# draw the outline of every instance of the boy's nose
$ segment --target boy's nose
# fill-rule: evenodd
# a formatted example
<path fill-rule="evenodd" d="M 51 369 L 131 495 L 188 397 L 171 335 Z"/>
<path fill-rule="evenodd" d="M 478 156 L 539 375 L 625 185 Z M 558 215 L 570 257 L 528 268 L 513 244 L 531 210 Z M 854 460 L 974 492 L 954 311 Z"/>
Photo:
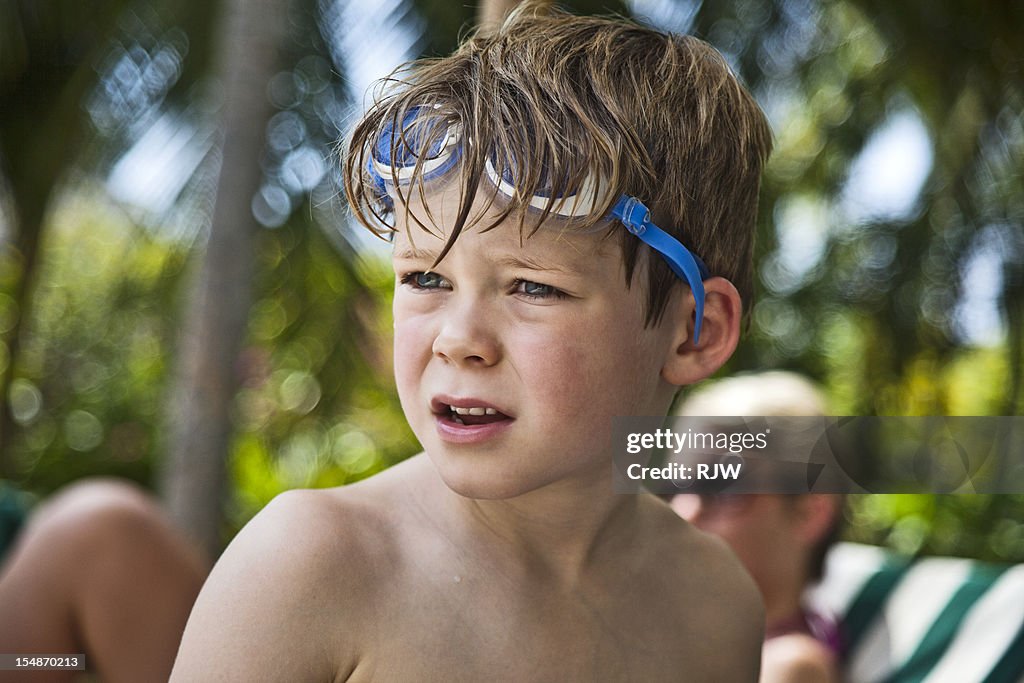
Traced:
<path fill-rule="evenodd" d="M 465 364 L 487 366 L 495 364 L 500 357 L 500 347 L 481 310 L 477 307 L 469 305 L 450 308 L 442 326 L 434 340 L 432 348 L 434 355 L 454 364 Z"/>

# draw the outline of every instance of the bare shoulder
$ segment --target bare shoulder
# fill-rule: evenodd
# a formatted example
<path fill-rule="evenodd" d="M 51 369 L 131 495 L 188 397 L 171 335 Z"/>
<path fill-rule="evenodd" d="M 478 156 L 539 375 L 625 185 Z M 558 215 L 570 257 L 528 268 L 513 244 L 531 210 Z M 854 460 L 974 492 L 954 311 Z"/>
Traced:
<path fill-rule="evenodd" d="M 373 599 L 379 567 L 385 565 L 391 548 L 387 516 L 363 494 L 342 490 L 292 491 L 278 496 L 244 527 L 221 556 L 200 594 L 187 625 L 172 675 L 172 681 L 211 680 L 289 680 L 346 678 L 345 668 L 354 666 L 359 648 L 358 634 Z"/>
<path fill-rule="evenodd" d="M 699 664 L 706 673 L 706 680 L 757 681 L 764 630 L 764 608 L 758 589 L 742 565 L 725 543 L 683 521 L 666 508 L 668 515 L 660 531 L 662 539 L 657 545 L 661 554 L 659 570 L 672 576 L 681 623 L 676 626 L 680 639 L 687 642 L 699 642 L 703 653 L 728 653 L 728 657 L 715 655 Z"/>
<path fill-rule="evenodd" d="M 834 656 L 823 644 L 806 634 L 791 634 L 770 639 L 764 643 L 762 666 L 762 683 L 838 683 L 840 679 Z"/>

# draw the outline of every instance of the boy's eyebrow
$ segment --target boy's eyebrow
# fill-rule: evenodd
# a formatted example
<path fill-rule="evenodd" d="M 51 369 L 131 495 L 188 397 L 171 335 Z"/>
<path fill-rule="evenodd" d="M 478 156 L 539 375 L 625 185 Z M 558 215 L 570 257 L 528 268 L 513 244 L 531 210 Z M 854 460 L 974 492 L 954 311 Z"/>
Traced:
<path fill-rule="evenodd" d="M 509 255 L 501 258 L 497 261 L 498 265 L 532 270 L 545 271 L 552 271 L 566 273 L 572 272 L 566 268 L 557 264 L 544 262 L 524 254 L 522 255 Z"/>
<path fill-rule="evenodd" d="M 572 272 L 566 267 L 553 263 L 548 263 L 525 255 L 507 255 L 497 260 L 496 264 L 501 266 L 540 271 L 550 271 L 566 273 Z M 403 260 L 424 260 L 432 262 L 436 261 L 437 253 L 409 246 L 393 252 L 393 258 Z"/>
<path fill-rule="evenodd" d="M 395 250 L 392 255 L 393 259 L 427 260 L 434 262 L 437 258 L 437 254 L 429 251 L 418 249 L 411 246 L 399 250 Z"/>

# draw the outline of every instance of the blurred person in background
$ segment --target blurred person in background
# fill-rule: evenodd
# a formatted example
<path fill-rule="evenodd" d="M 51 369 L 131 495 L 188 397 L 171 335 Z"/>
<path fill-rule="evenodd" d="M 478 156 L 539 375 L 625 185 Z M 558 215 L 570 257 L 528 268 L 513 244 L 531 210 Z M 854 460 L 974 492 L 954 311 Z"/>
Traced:
<path fill-rule="evenodd" d="M 762 593 L 766 611 L 766 626 L 760 683 L 831 683 L 840 681 L 841 639 L 837 621 L 810 608 L 802 601 L 805 590 L 821 578 L 825 554 L 837 538 L 843 497 L 837 495 L 725 494 L 714 495 L 678 494 L 667 499 L 676 512 L 699 528 L 722 538 L 738 556 Z M 733 377 L 707 385 L 689 394 L 677 412 L 680 416 L 822 416 L 828 413 L 820 390 L 803 377 L 789 372 L 774 371 Z"/>
<path fill-rule="evenodd" d="M 139 683 L 167 681 L 189 612 L 209 569 L 209 560 L 171 524 L 161 508 L 140 487 L 114 479 L 88 479 L 68 486 L 37 506 L 21 525 L 18 510 L 24 508 L 24 496 L 7 486 L 0 491 L 5 546 L 0 546 L 0 653 L 19 656 L 84 654 L 86 667 L 106 683 Z M 62 670 L 36 671 L 0 670 L 0 682 L 74 681 L 82 671 Z"/>

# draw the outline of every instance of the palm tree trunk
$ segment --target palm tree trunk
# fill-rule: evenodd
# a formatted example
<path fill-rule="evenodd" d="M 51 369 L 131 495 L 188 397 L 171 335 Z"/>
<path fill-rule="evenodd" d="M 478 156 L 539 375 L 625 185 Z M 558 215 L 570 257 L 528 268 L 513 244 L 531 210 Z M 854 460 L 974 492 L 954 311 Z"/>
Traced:
<path fill-rule="evenodd" d="M 177 373 L 169 407 L 169 440 L 162 476 L 162 491 L 171 514 L 181 526 L 215 557 L 221 549 L 221 530 L 226 489 L 226 465 L 232 435 L 231 404 L 237 388 L 236 361 L 246 331 L 254 268 L 254 246 L 259 229 L 252 215 L 251 202 L 261 183 L 260 157 L 263 149 L 265 126 L 273 110 L 266 96 L 267 83 L 276 71 L 278 53 L 287 27 L 286 0 L 229 0 L 225 3 L 219 74 L 224 92 L 222 115 L 223 152 L 209 240 L 190 293 L 178 353 Z"/>

